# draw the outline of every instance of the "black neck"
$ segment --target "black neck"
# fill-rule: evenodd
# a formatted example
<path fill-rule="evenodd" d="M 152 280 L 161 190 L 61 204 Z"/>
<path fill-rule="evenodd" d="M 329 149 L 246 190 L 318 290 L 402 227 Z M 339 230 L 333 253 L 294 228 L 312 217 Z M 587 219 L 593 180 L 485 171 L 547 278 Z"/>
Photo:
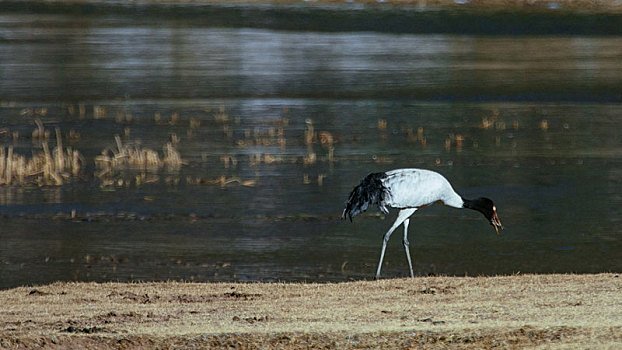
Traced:
<path fill-rule="evenodd" d="M 463 197 L 462 196 L 463 204 L 463 208 L 472 209 L 473 204 L 473 200 L 467 199 Z"/>
<path fill-rule="evenodd" d="M 490 200 L 483 198 L 479 198 L 472 200 L 467 199 L 462 197 L 463 203 L 463 208 L 475 210 L 483 214 L 486 218 L 490 219 L 492 216 L 492 206 L 488 203 Z"/>

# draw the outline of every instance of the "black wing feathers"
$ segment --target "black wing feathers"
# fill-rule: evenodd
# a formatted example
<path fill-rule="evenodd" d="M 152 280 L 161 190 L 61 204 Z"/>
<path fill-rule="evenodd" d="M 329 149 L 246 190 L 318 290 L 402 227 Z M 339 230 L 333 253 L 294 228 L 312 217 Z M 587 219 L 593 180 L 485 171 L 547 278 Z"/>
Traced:
<path fill-rule="evenodd" d="M 354 188 L 349 197 L 342 215 L 342 219 L 349 218 L 352 222 L 352 218 L 362 212 L 366 211 L 370 205 L 380 205 L 384 198 L 384 192 L 386 189 L 383 185 L 381 180 L 386 177 L 386 173 L 371 173 L 364 178 L 359 185 Z"/>

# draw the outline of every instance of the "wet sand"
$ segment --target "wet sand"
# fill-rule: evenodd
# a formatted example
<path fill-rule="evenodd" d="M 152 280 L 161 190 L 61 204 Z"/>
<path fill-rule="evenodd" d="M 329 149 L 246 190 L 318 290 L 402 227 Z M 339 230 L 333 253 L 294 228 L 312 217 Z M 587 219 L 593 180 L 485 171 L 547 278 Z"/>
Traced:
<path fill-rule="evenodd" d="M 501 347 L 505 348 L 546 347 L 619 348 L 622 344 L 622 281 L 617 273 L 590 275 L 523 275 L 488 277 L 426 277 L 322 284 L 310 283 L 191 283 L 169 282 L 143 283 L 59 283 L 0 291 L 4 306 L 0 311 L 0 346 L 11 348 L 45 347 L 50 348 L 178 348 L 215 347 L 296 349 L 301 348 L 376 348 L 381 346 L 394 348 Z"/>

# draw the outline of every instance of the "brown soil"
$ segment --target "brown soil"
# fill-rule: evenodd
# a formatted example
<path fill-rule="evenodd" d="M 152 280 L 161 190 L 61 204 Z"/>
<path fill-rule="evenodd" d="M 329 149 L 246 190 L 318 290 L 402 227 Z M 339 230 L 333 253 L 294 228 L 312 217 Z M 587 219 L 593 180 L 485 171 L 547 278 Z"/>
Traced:
<path fill-rule="evenodd" d="M 525 275 L 490 277 L 429 277 L 329 284 L 283 283 L 185 283 L 173 282 L 151 283 L 59 283 L 43 286 L 17 288 L 0 292 L 0 348 L 86 348 L 93 349 L 202 348 L 227 347 L 256 349 L 329 348 L 488 348 L 492 347 L 509 348 L 542 347 L 551 348 L 622 348 L 622 278 L 614 274 L 594 275 Z"/>

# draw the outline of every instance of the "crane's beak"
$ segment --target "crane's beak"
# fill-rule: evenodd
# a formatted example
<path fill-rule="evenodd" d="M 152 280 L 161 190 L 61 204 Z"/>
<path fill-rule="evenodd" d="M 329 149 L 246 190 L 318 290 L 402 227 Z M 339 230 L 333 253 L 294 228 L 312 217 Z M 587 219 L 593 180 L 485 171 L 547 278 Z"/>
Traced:
<path fill-rule="evenodd" d="M 502 225 L 500 220 L 497 215 L 496 209 L 497 208 L 493 207 L 493 215 L 491 220 L 491 224 L 494 228 L 497 234 L 499 234 L 499 228 L 503 229 L 503 225 Z"/>

